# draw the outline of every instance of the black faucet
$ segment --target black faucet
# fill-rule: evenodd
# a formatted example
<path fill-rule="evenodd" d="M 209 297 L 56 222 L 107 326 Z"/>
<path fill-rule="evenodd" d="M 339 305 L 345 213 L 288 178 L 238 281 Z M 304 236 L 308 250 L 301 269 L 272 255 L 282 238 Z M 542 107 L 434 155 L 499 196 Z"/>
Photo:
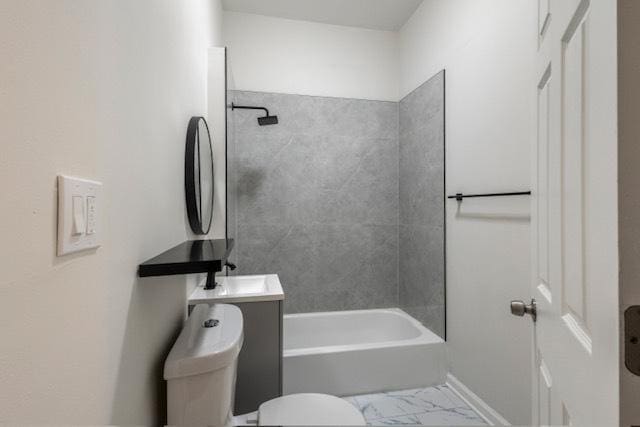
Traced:
<path fill-rule="evenodd" d="M 216 271 L 212 271 L 212 272 L 207 273 L 207 278 L 206 283 L 204 289 L 207 290 L 213 290 L 219 285 L 216 281 L 215 276 L 217 272 Z M 224 265 L 230 269 L 232 271 L 236 270 L 237 266 L 227 260 Z"/>

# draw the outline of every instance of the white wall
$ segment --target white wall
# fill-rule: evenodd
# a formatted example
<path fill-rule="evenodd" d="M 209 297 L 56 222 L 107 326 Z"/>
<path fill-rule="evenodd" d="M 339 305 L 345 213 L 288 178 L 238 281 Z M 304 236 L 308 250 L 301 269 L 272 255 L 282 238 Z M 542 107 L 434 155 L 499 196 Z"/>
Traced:
<path fill-rule="evenodd" d="M 227 121 L 227 109 L 226 54 L 226 49 L 222 47 L 213 47 L 208 50 L 207 102 L 207 121 L 213 143 L 214 167 L 214 220 L 211 229 L 211 234 L 216 238 L 226 238 L 226 143 Z"/>
<path fill-rule="evenodd" d="M 229 49 L 229 60 L 233 73 L 235 88 L 239 90 L 391 101 L 398 101 L 398 68 L 397 33 L 298 21 L 232 12 L 224 12 L 224 40 Z"/>
<path fill-rule="evenodd" d="M 406 95 L 441 69 L 446 69 L 447 193 L 509 191 L 530 189 L 530 152 L 534 125 L 533 76 L 536 42 L 537 2 L 529 0 L 426 0 L 400 33 L 401 67 L 401 96 Z M 529 424 L 530 418 L 531 322 L 509 316 L 509 302 L 513 299 L 525 299 L 530 295 L 529 212 L 530 201 L 526 198 L 466 200 L 458 211 L 456 201 L 449 201 L 447 207 L 447 324 L 452 373 L 513 424 Z"/>
<path fill-rule="evenodd" d="M 190 236 L 184 214 L 183 161 L 186 126 L 190 116 L 206 114 L 207 46 L 220 43 L 221 7 L 217 0 L 118 0 L 91 2 L 80 0 L 3 0 L 0 4 L 0 230 L 0 322 L 2 329 L 0 368 L 0 423 L 77 424 L 159 424 L 162 420 L 164 393 L 161 380 L 163 360 L 185 315 L 185 278 L 137 280 L 137 264 Z M 61 173 L 101 180 L 104 184 L 104 246 L 96 251 L 60 258 L 55 257 L 56 217 L 56 175 Z"/>

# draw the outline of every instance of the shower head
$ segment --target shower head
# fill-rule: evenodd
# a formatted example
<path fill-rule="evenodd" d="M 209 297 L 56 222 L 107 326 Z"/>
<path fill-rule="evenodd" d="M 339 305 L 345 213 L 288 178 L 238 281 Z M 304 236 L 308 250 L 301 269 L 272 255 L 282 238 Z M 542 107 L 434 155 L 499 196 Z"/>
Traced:
<path fill-rule="evenodd" d="M 258 118 L 258 122 L 260 126 L 275 125 L 279 123 L 278 116 L 274 116 L 270 115 L 269 110 L 263 107 L 243 106 L 239 106 L 232 103 L 232 110 L 238 109 L 253 110 L 262 110 L 266 112 L 266 116 Z"/>
<path fill-rule="evenodd" d="M 258 118 L 258 122 L 260 126 L 262 126 L 275 125 L 279 123 L 278 118 L 278 116 L 274 116 L 266 115 L 268 116 Z"/>

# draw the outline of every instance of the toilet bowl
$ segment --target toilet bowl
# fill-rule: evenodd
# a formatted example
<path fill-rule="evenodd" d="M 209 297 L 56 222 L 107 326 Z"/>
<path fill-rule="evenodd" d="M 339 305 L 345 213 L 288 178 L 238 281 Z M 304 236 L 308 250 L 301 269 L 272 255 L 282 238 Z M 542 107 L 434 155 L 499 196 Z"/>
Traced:
<path fill-rule="evenodd" d="M 164 377 L 167 382 L 168 424 L 184 426 L 207 426 L 224 427 L 236 425 L 311 426 L 366 425 L 364 417 L 355 407 L 338 397 L 320 394 L 298 394 L 281 397 L 263 403 L 255 413 L 236 417 L 233 414 L 237 361 L 243 342 L 243 320 L 241 311 L 236 306 L 226 305 L 199 305 L 193 311 L 165 362 Z"/>

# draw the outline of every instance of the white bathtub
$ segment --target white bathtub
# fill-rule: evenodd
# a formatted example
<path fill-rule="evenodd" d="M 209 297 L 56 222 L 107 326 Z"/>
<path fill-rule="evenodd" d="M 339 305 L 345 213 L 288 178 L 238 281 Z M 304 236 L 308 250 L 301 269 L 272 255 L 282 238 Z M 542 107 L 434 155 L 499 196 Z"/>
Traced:
<path fill-rule="evenodd" d="M 445 383 L 447 371 L 444 341 L 400 309 L 351 311 L 286 315 L 284 319 L 284 349 L 283 372 L 284 394 L 313 392 L 344 396 L 394 390 L 402 390 Z"/>

